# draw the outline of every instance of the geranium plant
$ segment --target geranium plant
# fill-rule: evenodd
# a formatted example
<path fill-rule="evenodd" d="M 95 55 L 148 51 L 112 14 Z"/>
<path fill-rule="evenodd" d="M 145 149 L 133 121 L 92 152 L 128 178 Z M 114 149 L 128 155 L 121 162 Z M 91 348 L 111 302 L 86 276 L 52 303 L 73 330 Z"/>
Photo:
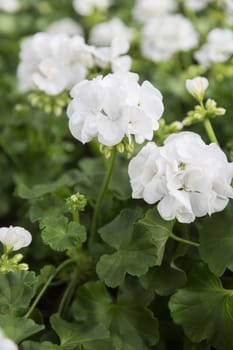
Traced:
<path fill-rule="evenodd" d="M 231 120 L 233 63 L 233 7 L 230 0 L 189 1 L 185 0 L 104 0 L 60 1 L 0 0 L 1 103 L 0 172 L 1 185 L 0 228 L 0 350 L 11 350 L 233 350 L 233 218 L 232 214 L 233 142 L 233 125 Z"/>

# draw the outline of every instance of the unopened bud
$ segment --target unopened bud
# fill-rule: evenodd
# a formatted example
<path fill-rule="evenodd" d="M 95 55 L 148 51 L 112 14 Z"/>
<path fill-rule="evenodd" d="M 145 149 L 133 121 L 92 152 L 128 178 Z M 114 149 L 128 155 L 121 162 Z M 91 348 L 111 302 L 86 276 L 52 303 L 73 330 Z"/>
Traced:
<path fill-rule="evenodd" d="M 84 210 L 87 203 L 87 200 L 85 196 L 79 193 L 77 193 L 70 196 L 70 197 L 66 199 L 67 205 L 68 203 L 69 209 L 72 213 L 73 212 L 77 210 L 79 211 L 83 211 Z"/>
<path fill-rule="evenodd" d="M 207 89 L 209 84 L 208 80 L 204 77 L 199 77 L 201 76 L 191 79 L 187 79 L 186 82 L 186 88 L 189 93 L 196 99 L 200 102 L 201 101 L 202 101 L 205 94 L 206 89 Z"/>

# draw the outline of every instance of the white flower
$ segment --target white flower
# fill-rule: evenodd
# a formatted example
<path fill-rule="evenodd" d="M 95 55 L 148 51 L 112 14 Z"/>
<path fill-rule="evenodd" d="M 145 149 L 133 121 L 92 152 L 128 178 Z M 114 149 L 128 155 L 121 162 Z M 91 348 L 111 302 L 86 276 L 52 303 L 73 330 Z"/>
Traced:
<path fill-rule="evenodd" d="M 164 0 L 160 1 L 156 0 L 137 0 L 136 4 L 133 10 L 133 14 L 135 19 L 141 22 L 145 23 L 152 18 L 163 15 L 175 11 L 177 7 L 177 4 L 175 0 Z"/>
<path fill-rule="evenodd" d="M 68 17 L 61 19 L 54 22 L 47 27 L 46 32 L 52 34 L 66 34 L 70 36 L 79 35 L 83 36 L 83 30 L 81 26 L 75 21 L 71 18 Z"/>
<path fill-rule="evenodd" d="M 54 35 L 42 32 L 36 34 L 30 38 L 23 41 L 20 54 L 21 61 L 18 68 L 18 73 L 19 87 L 21 91 L 25 91 L 38 89 L 43 91 L 50 95 L 56 95 L 67 89 L 70 89 L 76 83 L 86 78 L 89 67 L 90 69 L 94 64 L 94 48 L 86 45 L 83 38 L 79 36 L 70 37 L 64 34 L 60 34 Z"/>
<path fill-rule="evenodd" d="M 202 140 L 199 135 L 191 132 L 180 132 L 182 133 L 170 135 L 162 147 L 158 147 L 153 144 L 149 144 L 144 147 L 135 158 L 132 159 L 129 164 L 129 174 L 133 198 L 143 198 L 148 204 L 153 204 L 159 201 L 158 206 L 158 210 L 161 216 L 166 220 L 171 220 L 175 218 L 180 222 L 189 223 L 195 220 L 195 217 L 199 217 L 223 210 L 228 203 L 229 198 L 233 198 L 233 190 L 231 186 L 231 182 L 233 175 L 233 163 L 228 163 L 226 156 L 220 148 L 215 144 L 206 145 Z"/>
<path fill-rule="evenodd" d="M 75 11 L 79 14 L 83 16 L 87 16 L 91 15 L 95 8 L 103 11 L 107 10 L 108 8 L 111 4 L 111 0 L 73 0 L 73 6 Z"/>
<path fill-rule="evenodd" d="M 137 74 L 131 73 L 119 73 L 106 75 L 104 78 L 100 77 L 90 81 L 84 81 L 76 85 L 71 91 L 72 100 L 68 107 L 69 127 L 73 136 L 83 143 L 88 142 L 97 136 L 99 142 L 107 146 L 118 145 L 126 135 L 129 139 L 133 134 L 137 143 L 142 143 L 145 139 L 151 140 L 153 136 L 153 130 L 158 129 L 158 120 L 161 116 L 163 112 L 162 94 L 148 82 L 144 82 L 141 87 L 138 83 L 138 78 Z"/>
<path fill-rule="evenodd" d="M 126 40 L 129 42 L 132 40 L 133 33 L 132 29 L 128 27 L 124 24 L 120 18 L 114 18 L 106 22 L 100 23 L 92 27 L 92 28 L 89 35 L 89 41 L 92 45 L 101 46 L 110 46 L 113 39 L 118 38 Z"/>
<path fill-rule="evenodd" d="M 16 12 L 20 9 L 20 5 L 19 0 L 0 0 L 0 12 L 1 10 L 5 12 L 12 13 Z"/>
<path fill-rule="evenodd" d="M 198 100 L 202 100 L 204 96 L 205 92 L 208 87 L 209 83 L 207 78 L 203 77 L 194 77 L 196 78 L 186 80 L 186 88 L 190 94 L 196 98 Z"/>
<path fill-rule="evenodd" d="M 31 243 L 32 238 L 30 233 L 28 231 L 21 227 L 15 226 L 16 227 L 11 226 L 9 227 L 4 227 L 0 228 L 0 241 L 3 245 L 7 247 L 7 250 L 11 250 L 15 251 L 27 246 Z"/>
<path fill-rule="evenodd" d="M 1 330 L 0 331 L 0 348 L 3 350 L 18 350 L 18 348 L 16 344 L 11 340 L 5 336 Z"/>
<path fill-rule="evenodd" d="M 222 29 L 216 28 L 209 32 L 207 39 L 207 41 L 194 55 L 195 59 L 197 60 L 199 64 L 207 68 L 211 66 L 214 63 L 225 62 L 230 58 L 233 53 L 233 31 L 229 29 Z"/>
<path fill-rule="evenodd" d="M 190 21 L 178 13 L 177 15 L 169 15 L 155 18 L 147 23 L 143 29 L 142 34 L 141 50 L 144 56 L 156 62 L 169 60 L 174 53 L 181 51 L 187 51 L 195 47 L 198 43 L 198 36 L 192 25 Z"/>
<path fill-rule="evenodd" d="M 112 68 L 110 69 L 114 72 L 121 71 L 127 72 L 130 70 L 131 66 L 131 61 L 132 61 L 130 56 L 124 54 L 128 52 L 129 48 L 129 42 L 126 40 L 122 38 L 116 38 L 112 40 L 111 45 L 110 47 L 103 47 L 97 48 L 95 49 L 95 53 L 96 65 L 102 68 Z"/>
<path fill-rule="evenodd" d="M 226 16 L 227 16 L 228 24 L 231 25 L 233 24 L 233 0 L 225 0 L 224 4 L 224 8 Z"/>
<path fill-rule="evenodd" d="M 185 0 L 185 5 L 189 10 L 194 11 L 200 11 L 204 9 L 208 6 L 209 3 L 213 2 L 213 0 Z"/>

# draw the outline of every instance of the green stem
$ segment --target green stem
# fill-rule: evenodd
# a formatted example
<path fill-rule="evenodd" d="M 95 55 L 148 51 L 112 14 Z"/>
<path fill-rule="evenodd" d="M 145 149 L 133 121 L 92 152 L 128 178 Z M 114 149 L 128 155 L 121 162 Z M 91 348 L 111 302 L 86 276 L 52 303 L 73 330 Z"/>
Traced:
<path fill-rule="evenodd" d="M 205 119 L 204 122 L 204 126 L 210 141 L 219 145 L 219 143 L 217 139 L 213 128 L 209 119 Z"/>
<path fill-rule="evenodd" d="M 170 236 L 170 237 L 179 242 L 189 245 L 196 247 L 199 247 L 200 245 L 200 243 L 195 242 L 184 239 L 175 235 L 176 234 L 171 233 Z"/>
<path fill-rule="evenodd" d="M 78 224 L 79 222 L 79 212 L 77 209 L 72 212 L 73 216 L 73 221 L 77 222 Z"/>
<path fill-rule="evenodd" d="M 73 275 L 63 295 L 63 296 L 59 305 L 58 312 L 61 316 L 66 313 L 67 308 L 69 305 L 73 295 L 75 289 L 76 283 L 77 285 L 78 270 L 76 270 Z"/>
<path fill-rule="evenodd" d="M 98 219 L 100 210 L 102 206 L 103 199 L 107 190 L 111 177 L 115 161 L 116 155 L 116 147 L 114 147 L 112 151 L 112 154 L 109 163 L 108 169 L 106 171 L 105 177 L 102 184 L 97 200 L 94 211 L 91 227 L 90 232 L 90 236 L 88 244 L 89 248 L 91 247 L 94 242 L 97 226 Z"/>
<path fill-rule="evenodd" d="M 65 267 L 75 261 L 72 259 L 68 259 L 61 263 L 56 269 L 54 273 L 50 276 L 45 284 L 39 293 L 28 311 L 25 315 L 24 318 L 28 318 L 31 314 L 40 300 L 43 295 L 50 284 L 56 275 Z"/>

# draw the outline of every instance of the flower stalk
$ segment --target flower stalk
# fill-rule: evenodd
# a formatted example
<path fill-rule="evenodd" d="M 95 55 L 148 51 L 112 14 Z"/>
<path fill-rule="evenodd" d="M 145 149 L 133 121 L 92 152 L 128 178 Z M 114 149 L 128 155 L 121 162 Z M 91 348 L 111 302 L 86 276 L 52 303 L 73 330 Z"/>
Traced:
<path fill-rule="evenodd" d="M 92 221 L 91 225 L 89 243 L 88 241 L 88 246 L 90 249 L 95 240 L 95 236 L 97 228 L 98 221 L 99 215 L 102 205 L 103 200 L 109 184 L 113 170 L 115 162 L 116 154 L 116 147 L 113 147 L 111 156 L 109 160 L 109 164 L 99 193 L 95 207 Z"/>

